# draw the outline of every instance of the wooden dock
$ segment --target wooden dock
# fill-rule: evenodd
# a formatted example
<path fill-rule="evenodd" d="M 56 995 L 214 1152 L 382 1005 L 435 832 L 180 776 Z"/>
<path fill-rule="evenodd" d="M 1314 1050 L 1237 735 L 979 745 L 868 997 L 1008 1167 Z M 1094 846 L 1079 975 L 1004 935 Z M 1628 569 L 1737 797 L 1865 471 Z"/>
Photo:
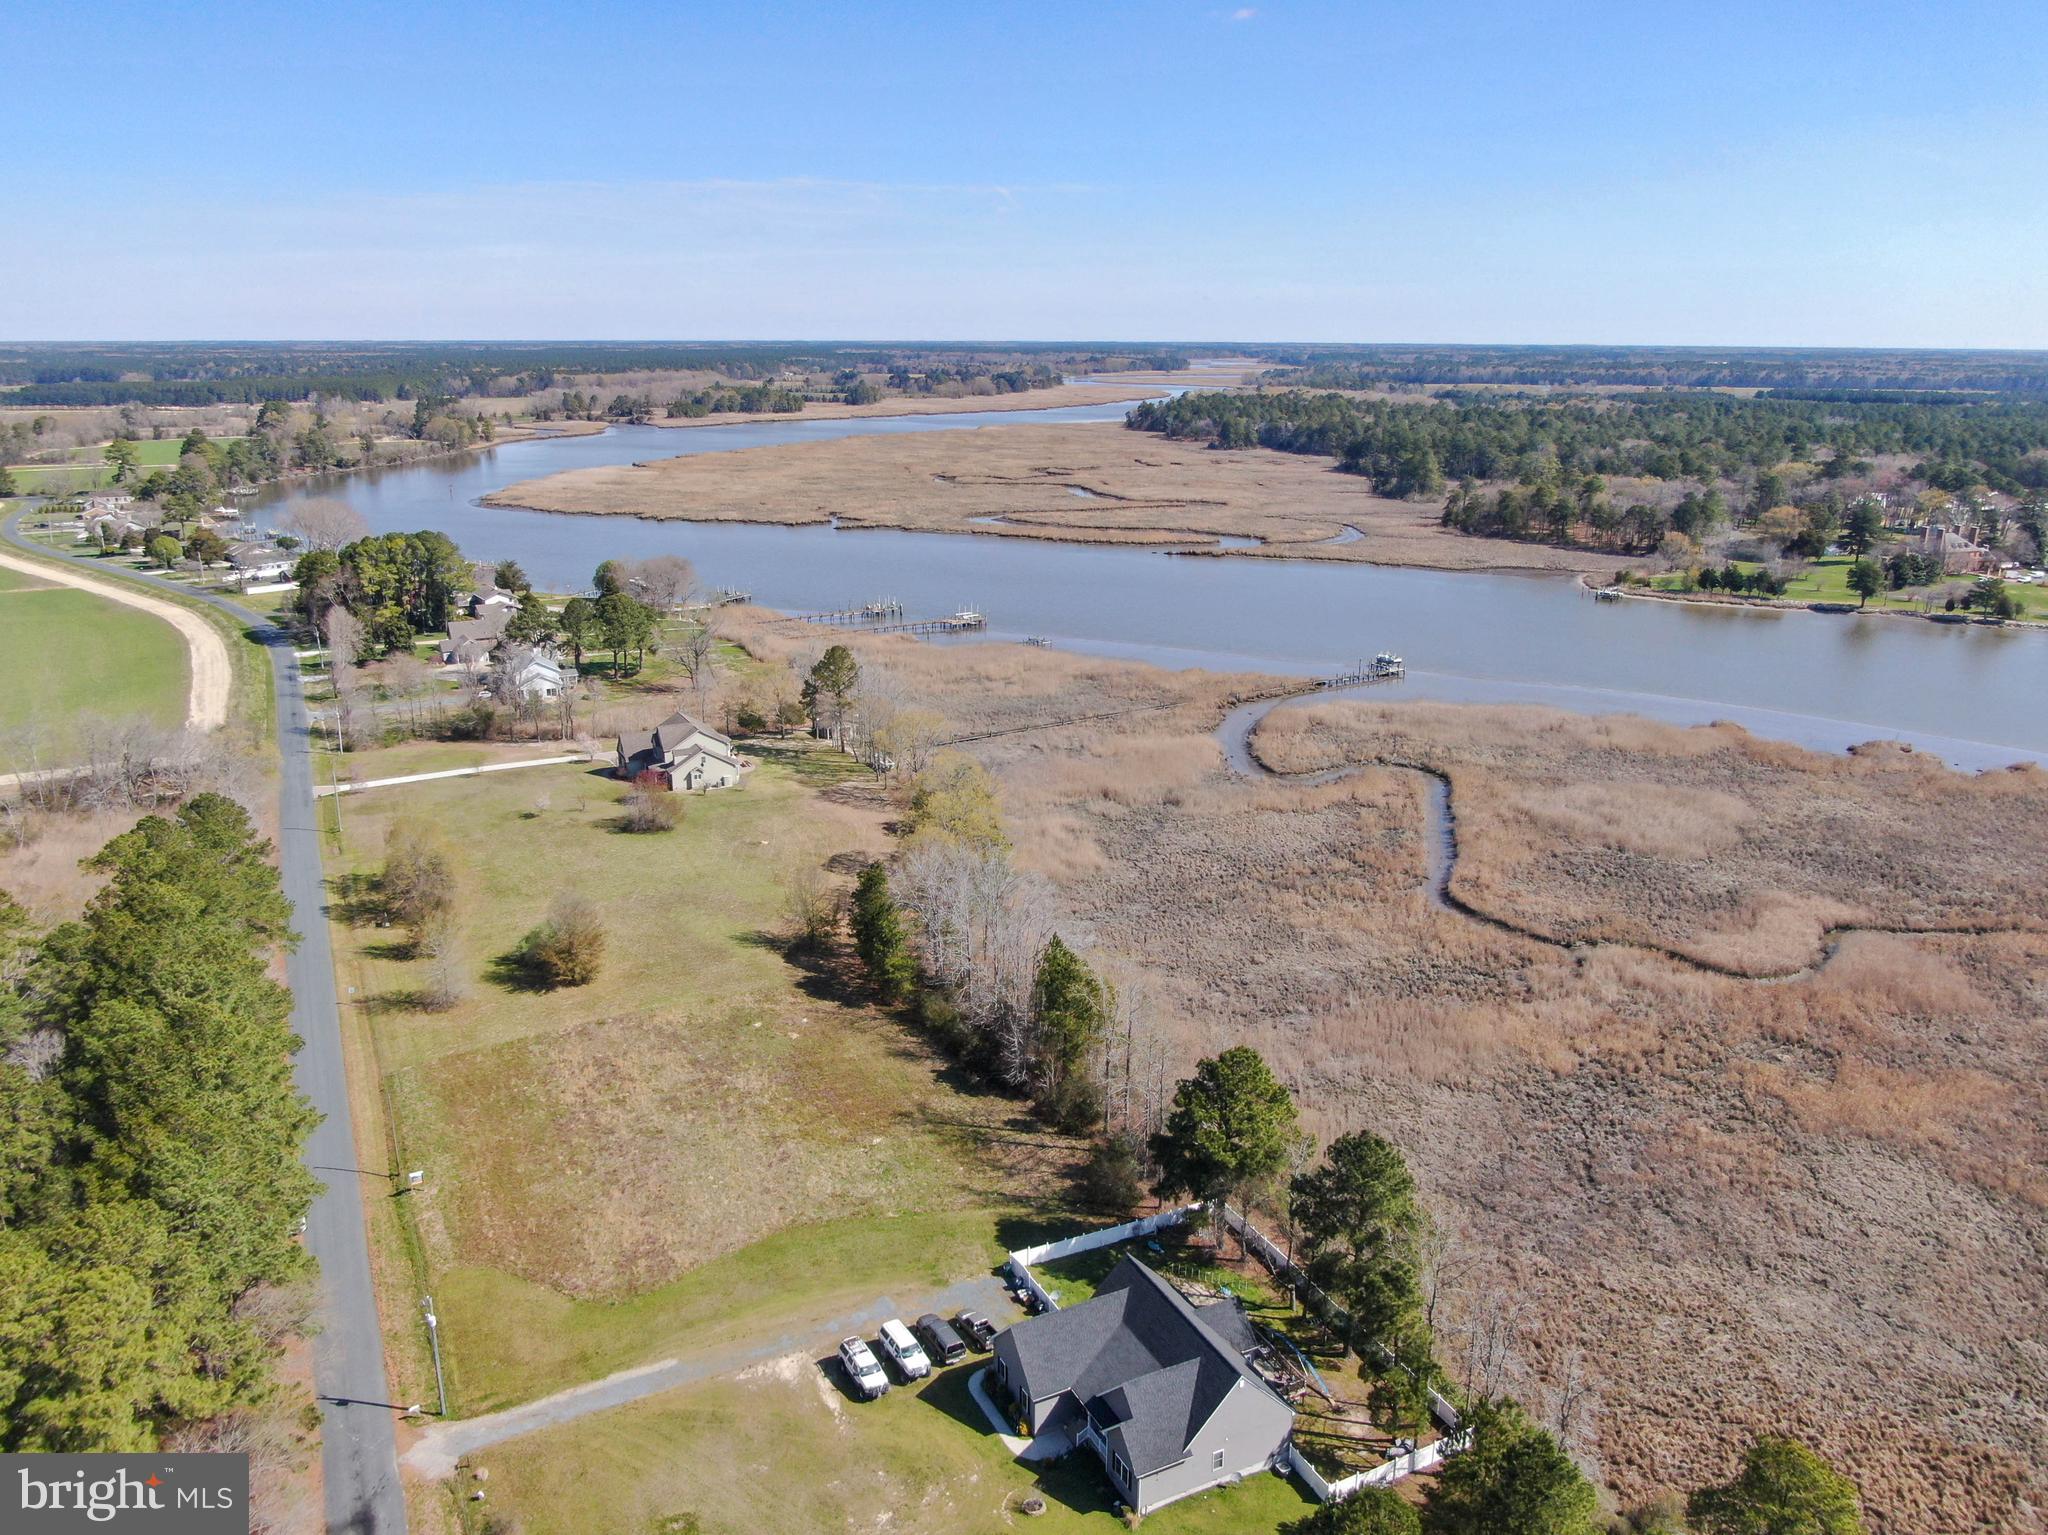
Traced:
<path fill-rule="evenodd" d="M 782 622 L 857 630 L 867 634 L 935 634 L 967 632 L 987 628 L 987 619 L 979 611 L 964 609 L 949 615 L 927 618 L 906 618 L 902 604 L 893 598 L 840 610 L 793 615 Z"/>
<path fill-rule="evenodd" d="M 879 633 L 935 634 L 967 632 L 987 628 L 987 620 L 981 613 L 970 610 L 963 610 L 954 614 L 936 618 L 912 620 L 861 626 L 864 633 Z"/>
<path fill-rule="evenodd" d="M 819 624 L 844 627 L 903 621 L 904 607 L 898 599 L 889 598 L 839 610 L 793 615 L 793 621 L 808 624 Z"/>
<path fill-rule="evenodd" d="M 1319 680 L 1317 686 L 1326 689 L 1348 688 L 1374 682 L 1398 680 L 1405 676 L 1405 663 L 1401 657 L 1383 653 L 1369 661 L 1360 660 L 1351 671 Z"/>

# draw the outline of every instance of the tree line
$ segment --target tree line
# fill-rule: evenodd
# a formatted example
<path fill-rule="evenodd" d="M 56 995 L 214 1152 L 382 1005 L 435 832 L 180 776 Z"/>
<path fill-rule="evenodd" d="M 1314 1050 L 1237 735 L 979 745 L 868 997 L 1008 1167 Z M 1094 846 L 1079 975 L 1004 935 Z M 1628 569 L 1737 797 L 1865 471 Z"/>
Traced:
<path fill-rule="evenodd" d="M 1285 387 L 1355 389 L 1432 385 L 1603 386 L 1762 389 L 1847 394 L 1969 390 L 2028 395 L 2048 394 L 2048 352 L 1673 347 L 1369 345 L 1304 351 L 1264 377 Z"/>
<path fill-rule="evenodd" d="M 1289 390 L 1252 393 L 1193 393 L 1137 406 L 1126 419 L 1130 428 L 1227 448 L 1256 447 L 1335 458 L 1343 471 L 1368 476 L 1382 495 L 1434 496 L 1448 480 L 1539 482 L 1622 476 L 1709 483 L 1759 474 L 1786 462 L 1824 456 L 1841 471 L 1879 454 L 1916 457 L 1915 477 L 1929 484 L 1982 485 L 2016 495 L 2048 486 L 2048 401 L 1983 400 L 1958 403 L 1832 402 L 1690 393 L 1565 398 L 1455 395 L 1419 403 Z"/>
<path fill-rule="evenodd" d="M 0 894 L 0 1449 L 15 1451 L 129 1451 L 155 1448 L 208 1421 L 261 1408 L 274 1394 L 270 1368 L 283 1338 L 300 1324 L 311 1262 L 293 1238 L 317 1187 L 298 1156 L 316 1115 L 291 1084 L 290 994 L 268 974 L 275 951 L 296 942 L 270 848 L 235 801 L 207 792 L 170 815 L 150 815 L 107 844 L 88 866 L 106 881 L 79 919 L 38 934 L 23 909 Z"/>

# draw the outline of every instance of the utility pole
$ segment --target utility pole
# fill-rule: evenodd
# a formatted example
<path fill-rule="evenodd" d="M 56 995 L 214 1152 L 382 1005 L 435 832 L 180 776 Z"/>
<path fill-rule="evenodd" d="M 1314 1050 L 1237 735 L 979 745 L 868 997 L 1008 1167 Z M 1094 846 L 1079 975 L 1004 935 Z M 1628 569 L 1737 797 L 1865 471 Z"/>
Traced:
<path fill-rule="evenodd" d="M 445 1419 L 447 1415 L 447 1404 L 442 1362 L 438 1339 L 438 1320 L 433 1308 L 431 1296 L 425 1296 L 422 1302 L 424 1317 L 429 1334 L 436 1377 L 440 1416 Z"/>

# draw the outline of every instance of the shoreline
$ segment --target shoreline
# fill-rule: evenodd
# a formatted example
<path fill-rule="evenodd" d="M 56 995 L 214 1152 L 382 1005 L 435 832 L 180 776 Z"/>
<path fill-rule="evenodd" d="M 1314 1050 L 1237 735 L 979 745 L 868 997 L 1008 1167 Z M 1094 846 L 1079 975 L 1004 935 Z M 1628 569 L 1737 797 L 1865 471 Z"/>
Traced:
<path fill-rule="evenodd" d="M 1093 537 L 1022 523 L 933 527 L 902 523 L 871 522 L 850 524 L 830 519 L 764 516 L 695 516 L 535 505 L 506 498 L 508 492 L 494 492 L 478 499 L 478 506 L 552 516 L 623 519 L 655 524 L 682 523 L 699 526 L 763 526 L 845 533 L 877 532 L 943 536 L 977 535 L 1096 548 L 1127 548 L 1179 557 L 1298 560 L 1325 565 L 1357 565 L 1386 570 L 1423 570 L 1449 574 L 1501 574 L 1593 580 L 1591 573 L 1530 564 L 1458 565 L 1411 561 L 1376 560 L 1362 555 L 1328 556 L 1304 552 L 1318 548 L 1355 547 L 1358 540 L 1340 538 L 1262 543 L 1254 547 L 1205 546 L 1205 540 L 1240 535 L 1214 535 L 1186 529 L 1186 536 L 1176 536 L 1177 530 L 1129 530 L 1131 536 L 1114 536 L 1127 530 L 1106 529 Z"/>
<path fill-rule="evenodd" d="M 1725 610 L 1738 609 L 1785 612 L 1807 612 L 1836 617 L 1908 619 L 1934 623 L 1944 627 L 2014 629 L 2041 632 L 2048 631 L 2048 621 L 2021 617 L 2004 619 L 1976 614 L 1919 612 L 1890 608 L 1874 608 L 1816 600 L 1788 600 L 1753 596 L 1711 597 L 1695 592 L 1677 592 L 1626 586 L 1596 586 L 1590 573 L 1580 573 L 1578 582 L 1589 593 L 1612 589 L 1623 599 L 1674 603 Z"/>

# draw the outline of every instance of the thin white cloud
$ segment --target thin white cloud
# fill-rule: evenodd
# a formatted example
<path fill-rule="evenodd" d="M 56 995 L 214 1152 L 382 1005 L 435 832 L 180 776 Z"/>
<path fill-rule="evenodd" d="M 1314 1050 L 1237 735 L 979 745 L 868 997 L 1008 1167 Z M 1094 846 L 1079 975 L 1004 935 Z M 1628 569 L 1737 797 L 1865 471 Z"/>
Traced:
<path fill-rule="evenodd" d="M 1241 7 L 1231 12 L 1230 19 L 1234 22 L 1248 22 L 1256 18 L 1260 11 L 1255 7 Z"/>

